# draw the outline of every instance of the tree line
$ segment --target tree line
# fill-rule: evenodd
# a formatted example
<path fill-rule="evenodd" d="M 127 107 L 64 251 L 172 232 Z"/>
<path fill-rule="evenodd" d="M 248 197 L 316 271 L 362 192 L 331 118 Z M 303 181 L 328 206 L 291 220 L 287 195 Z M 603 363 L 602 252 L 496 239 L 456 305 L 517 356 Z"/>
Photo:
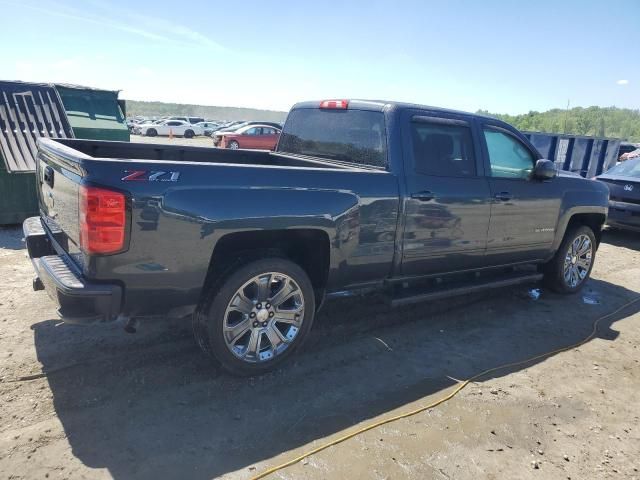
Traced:
<path fill-rule="evenodd" d="M 197 116 L 214 120 L 248 120 L 271 121 L 282 122 L 286 116 L 286 112 L 245 108 L 230 107 L 208 106 L 189 104 L 182 104 L 158 102 L 156 101 L 150 102 L 144 101 L 126 100 L 127 117 L 135 116 L 158 117 L 175 115 L 192 116 Z"/>
<path fill-rule="evenodd" d="M 619 138 L 626 141 L 635 142 L 640 142 L 640 110 L 627 109 L 614 107 L 602 107 L 592 106 L 587 108 L 577 107 L 568 110 L 554 109 L 543 112 L 531 111 L 525 114 L 514 115 L 489 113 L 485 110 L 479 110 L 478 113 L 498 118 L 524 131 L 537 131 L 551 133 L 562 133 L 592 136 Z"/>

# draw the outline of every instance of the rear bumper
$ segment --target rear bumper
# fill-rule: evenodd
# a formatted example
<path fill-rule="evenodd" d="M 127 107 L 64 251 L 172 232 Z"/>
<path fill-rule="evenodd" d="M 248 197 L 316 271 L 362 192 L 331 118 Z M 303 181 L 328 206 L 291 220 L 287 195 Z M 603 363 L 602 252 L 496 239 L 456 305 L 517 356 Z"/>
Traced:
<path fill-rule="evenodd" d="M 607 224 L 611 226 L 623 229 L 636 230 L 640 231 L 640 204 L 626 203 L 624 202 L 610 201 L 609 211 L 608 213 Z"/>
<path fill-rule="evenodd" d="M 122 300 L 122 288 L 117 284 L 92 283 L 84 278 L 67 255 L 57 255 L 53 247 L 53 243 L 42 225 L 40 217 L 30 217 L 23 222 L 23 229 L 28 253 L 38 278 L 34 283 L 34 289 L 39 289 L 42 285 L 51 298 L 58 306 L 58 314 L 66 323 L 85 324 L 115 320 L 119 316 Z"/>

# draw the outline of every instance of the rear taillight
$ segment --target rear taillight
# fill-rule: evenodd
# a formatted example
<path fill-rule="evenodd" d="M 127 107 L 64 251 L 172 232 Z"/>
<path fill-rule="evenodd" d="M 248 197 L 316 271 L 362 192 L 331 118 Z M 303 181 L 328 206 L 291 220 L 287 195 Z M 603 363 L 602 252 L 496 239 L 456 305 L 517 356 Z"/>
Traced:
<path fill-rule="evenodd" d="M 101 188 L 81 185 L 79 202 L 80 244 L 83 251 L 88 254 L 106 254 L 118 252 L 124 248 L 126 224 L 126 207 L 125 196 L 121 193 Z"/>
<path fill-rule="evenodd" d="M 348 107 L 348 100 L 325 100 L 320 102 L 320 108 L 323 109 L 347 109 Z"/>

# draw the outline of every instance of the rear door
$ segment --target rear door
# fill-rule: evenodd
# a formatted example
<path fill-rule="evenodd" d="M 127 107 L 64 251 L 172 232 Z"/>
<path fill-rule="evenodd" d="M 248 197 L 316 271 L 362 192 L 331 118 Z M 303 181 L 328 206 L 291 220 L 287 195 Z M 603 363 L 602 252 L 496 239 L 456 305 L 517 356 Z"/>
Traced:
<path fill-rule="evenodd" d="M 483 151 L 492 199 L 491 208 L 491 218 L 487 241 L 487 262 L 494 264 L 502 264 L 543 259 L 548 255 L 553 243 L 560 210 L 562 195 L 562 183 L 556 179 L 541 181 L 530 176 L 539 155 L 513 132 L 483 119 L 480 123 L 482 133 Z"/>
<path fill-rule="evenodd" d="M 277 141 L 277 137 L 275 128 L 269 127 L 262 127 L 262 132 L 260 136 L 260 147 L 258 148 L 266 149 L 270 150 L 274 148 Z"/>
<path fill-rule="evenodd" d="M 403 128 L 404 145 L 410 146 L 404 151 L 407 194 L 405 206 L 405 221 L 403 241 L 402 275 L 416 275 L 470 269 L 483 265 L 490 214 L 489 185 L 485 177 L 481 157 L 478 153 L 480 144 L 475 124 L 463 115 L 410 111 L 404 113 Z"/>

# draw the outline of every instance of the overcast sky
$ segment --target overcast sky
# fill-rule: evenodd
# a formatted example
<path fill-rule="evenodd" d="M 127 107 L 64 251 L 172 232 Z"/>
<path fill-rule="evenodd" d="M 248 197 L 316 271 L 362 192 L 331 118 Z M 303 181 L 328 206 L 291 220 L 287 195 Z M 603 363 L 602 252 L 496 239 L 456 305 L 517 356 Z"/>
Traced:
<path fill-rule="evenodd" d="M 331 98 L 369 98 L 408 101 L 471 111 L 482 109 L 503 113 L 520 113 L 557 107 L 598 105 L 640 108 L 640 0 L 574 1 L 429 1 L 375 0 L 331 1 L 175 0 L 101 1 L 0 0 L 3 21 L 0 27 L 0 79 L 68 83 L 123 90 L 121 96 L 129 99 L 287 110 L 297 100 Z"/>

